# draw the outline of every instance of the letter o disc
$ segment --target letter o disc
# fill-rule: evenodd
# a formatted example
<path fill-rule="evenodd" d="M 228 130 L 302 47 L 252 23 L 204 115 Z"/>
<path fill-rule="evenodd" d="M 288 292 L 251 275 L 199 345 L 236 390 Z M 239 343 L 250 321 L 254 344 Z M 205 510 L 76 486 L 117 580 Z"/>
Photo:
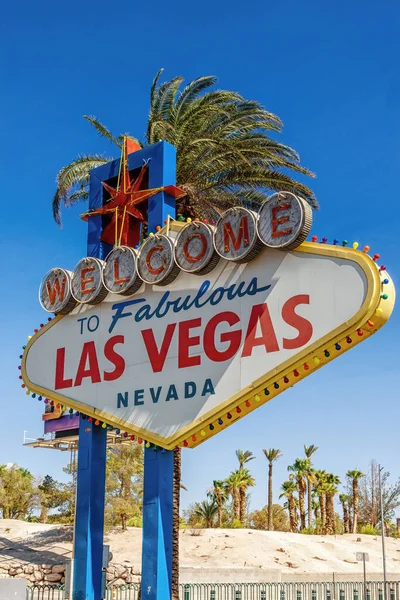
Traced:
<path fill-rule="evenodd" d="M 132 295 L 140 288 L 143 282 L 138 276 L 136 269 L 136 251 L 130 247 L 124 246 L 120 246 L 113 249 L 108 255 L 105 260 L 104 268 L 102 273 L 103 283 L 106 289 L 112 293 L 124 295 Z"/>
<path fill-rule="evenodd" d="M 73 309 L 76 304 L 71 292 L 71 286 L 72 272 L 66 270 L 61 268 L 53 268 L 45 274 L 41 282 L 39 290 L 39 301 L 43 309 L 50 313 L 59 314 L 67 314 Z"/>
<path fill-rule="evenodd" d="M 103 283 L 102 274 L 104 263 L 105 262 L 93 257 L 87 257 L 78 262 L 74 270 L 72 280 L 72 295 L 79 303 L 95 305 L 100 303 L 107 296 L 108 292 Z"/>
<path fill-rule="evenodd" d="M 220 258 L 215 250 L 213 242 L 213 229 L 207 224 L 195 221 L 187 224 L 181 229 L 176 238 L 174 251 L 175 261 L 181 270 L 188 273 L 201 274 L 205 274 L 213 270 L 216 266 Z"/>
<path fill-rule="evenodd" d="M 174 260 L 174 245 L 169 237 L 162 235 L 156 235 L 148 238 L 143 244 L 138 252 L 136 265 L 139 276 L 145 283 L 155 285 L 167 285 L 173 281 L 178 275 L 180 271 Z"/>
<path fill-rule="evenodd" d="M 248 262 L 255 258 L 262 249 L 262 245 L 257 235 L 257 214 L 245 208 L 239 207 L 228 209 L 228 210 L 222 214 L 217 223 L 214 235 L 214 247 L 218 254 L 223 258 L 230 261 L 241 262 Z"/>
<path fill-rule="evenodd" d="M 312 223 L 312 209 L 303 199 L 289 192 L 279 192 L 269 197 L 262 205 L 259 211 L 259 219 L 257 225 L 257 229 L 259 237 L 266 246 L 271 248 L 292 250 L 299 246 L 307 237 L 310 231 Z"/>

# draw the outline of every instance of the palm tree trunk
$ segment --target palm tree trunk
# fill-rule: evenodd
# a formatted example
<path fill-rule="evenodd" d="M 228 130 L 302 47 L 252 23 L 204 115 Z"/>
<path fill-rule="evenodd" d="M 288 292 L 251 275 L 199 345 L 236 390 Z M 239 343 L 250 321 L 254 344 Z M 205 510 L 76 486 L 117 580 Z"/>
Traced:
<path fill-rule="evenodd" d="M 334 533 L 335 525 L 334 507 L 333 500 L 333 495 L 331 494 L 326 494 L 326 534 L 330 535 Z"/>
<path fill-rule="evenodd" d="M 233 494 L 233 506 L 234 520 L 240 520 L 240 510 L 239 493 L 237 489 L 234 489 Z"/>
<path fill-rule="evenodd" d="M 342 503 L 343 512 L 343 516 L 344 534 L 349 533 L 349 512 L 347 506 L 345 502 Z"/>
<path fill-rule="evenodd" d="M 359 497 L 358 490 L 358 482 L 356 478 L 353 478 L 353 533 L 357 533 L 358 508 Z"/>
<path fill-rule="evenodd" d="M 220 491 L 217 496 L 218 517 L 218 527 L 221 528 L 222 528 L 222 499 Z"/>
<path fill-rule="evenodd" d="M 301 530 L 304 530 L 306 527 L 305 508 L 304 497 L 304 491 L 303 487 L 299 484 L 299 506 L 300 514 Z"/>
<path fill-rule="evenodd" d="M 271 531 L 273 530 L 273 523 L 272 506 L 273 502 L 272 489 L 272 476 L 273 464 L 271 460 L 269 463 L 268 485 L 268 530 Z"/>
<path fill-rule="evenodd" d="M 180 496 L 181 474 L 181 448 L 177 448 L 174 453 L 173 491 L 173 524 L 172 547 L 172 571 L 171 584 L 172 600 L 179 600 L 179 530 L 180 508 Z"/>
<path fill-rule="evenodd" d="M 308 495 L 308 527 L 311 528 L 312 524 L 312 483 L 309 478 L 308 483 L 307 491 Z"/>
<path fill-rule="evenodd" d="M 245 524 L 246 518 L 246 493 L 245 489 L 241 488 L 239 490 L 239 519 L 241 523 L 244 527 Z"/>
<path fill-rule="evenodd" d="M 326 534 L 326 507 L 325 496 L 326 495 L 322 494 L 319 497 L 319 501 L 321 513 L 322 530 L 322 534 Z"/>
<path fill-rule="evenodd" d="M 297 532 L 297 522 L 296 509 L 294 501 L 293 496 L 290 496 L 288 499 L 289 510 L 290 530 L 292 532 Z"/>

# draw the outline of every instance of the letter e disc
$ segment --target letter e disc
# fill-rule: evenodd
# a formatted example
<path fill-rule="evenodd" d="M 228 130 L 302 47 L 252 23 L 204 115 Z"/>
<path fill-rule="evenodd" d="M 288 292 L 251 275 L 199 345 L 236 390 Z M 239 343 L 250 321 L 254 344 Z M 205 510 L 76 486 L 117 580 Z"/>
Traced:
<path fill-rule="evenodd" d="M 72 280 L 72 295 L 79 303 L 95 305 L 100 303 L 107 296 L 108 292 L 103 283 L 102 274 L 104 262 L 94 257 L 87 257 L 78 262 L 74 270 Z"/>
<path fill-rule="evenodd" d="M 175 261 L 180 268 L 187 273 L 202 274 L 206 274 L 215 268 L 219 260 L 219 257 L 214 248 L 213 241 L 213 229 L 207 224 L 200 222 L 191 222 L 184 226 L 177 235 L 174 250 Z"/>
<path fill-rule="evenodd" d="M 105 263 L 102 275 L 104 285 L 109 292 L 124 295 L 131 295 L 139 289 L 143 282 L 138 276 L 136 269 L 136 251 L 130 247 L 124 246 L 120 246 L 114 248 L 105 259 Z"/>
<path fill-rule="evenodd" d="M 301 198 L 289 192 L 279 192 L 269 197 L 262 205 L 259 211 L 259 219 L 257 225 L 257 229 L 259 237 L 266 246 L 271 248 L 292 250 L 299 246 L 306 238 L 310 231 L 312 223 L 312 211 L 310 206 Z"/>
<path fill-rule="evenodd" d="M 162 235 L 156 235 L 148 238 L 143 244 L 138 252 L 136 265 L 139 276 L 145 283 L 156 285 L 167 285 L 173 281 L 179 273 L 179 267 L 175 264 L 174 257 L 174 247 L 173 243 L 169 237 Z"/>
<path fill-rule="evenodd" d="M 41 282 L 39 290 L 39 300 L 42 307 L 48 312 L 58 314 L 67 314 L 73 309 L 76 304 L 71 292 L 71 286 L 72 272 L 59 268 L 53 268 L 45 274 Z"/>
<path fill-rule="evenodd" d="M 228 210 L 222 214 L 217 223 L 214 235 L 214 245 L 217 252 L 221 257 L 227 260 L 239 262 L 248 262 L 256 257 L 263 247 L 257 235 L 256 225 L 258 217 L 256 213 L 241 207 L 235 207 Z"/>

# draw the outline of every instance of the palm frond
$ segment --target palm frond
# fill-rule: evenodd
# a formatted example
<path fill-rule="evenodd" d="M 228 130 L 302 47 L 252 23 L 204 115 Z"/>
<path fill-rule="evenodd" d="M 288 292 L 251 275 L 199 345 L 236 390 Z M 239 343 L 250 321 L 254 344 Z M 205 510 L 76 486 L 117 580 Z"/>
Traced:
<path fill-rule="evenodd" d="M 121 148 L 122 144 L 119 140 L 119 138 L 115 138 L 106 126 L 105 126 L 94 116 L 83 115 L 83 118 L 89 122 L 96 130 L 100 136 L 104 137 L 116 145 Z"/>

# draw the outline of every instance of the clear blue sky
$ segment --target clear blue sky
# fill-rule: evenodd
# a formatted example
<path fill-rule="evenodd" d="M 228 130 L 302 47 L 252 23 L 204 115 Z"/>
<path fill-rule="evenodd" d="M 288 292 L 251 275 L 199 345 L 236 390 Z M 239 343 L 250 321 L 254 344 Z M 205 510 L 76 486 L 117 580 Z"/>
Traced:
<path fill-rule="evenodd" d="M 320 237 L 355 240 L 379 253 L 395 281 L 399 282 L 399 244 L 398 195 L 400 112 L 400 6 L 392 0 L 380 6 L 370 0 L 336 3 L 256 0 L 243 6 L 238 0 L 126 2 L 23 2 L 3 6 L 0 39 L 0 103 L 2 214 L 1 248 L 3 280 L 1 301 L 2 317 L 0 357 L 2 385 L 0 463 L 17 462 L 37 474 L 59 476 L 67 455 L 22 447 L 23 429 L 31 438 L 42 434 L 41 405 L 21 392 L 17 369 L 20 349 L 33 329 L 45 318 L 36 298 L 41 276 L 52 266 L 72 268 L 85 253 L 85 225 L 78 219 L 78 210 L 64 211 L 64 227 L 60 231 L 52 220 L 51 203 L 57 170 L 81 152 L 113 152 L 82 118 L 82 114 L 95 114 L 116 133 L 129 132 L 141 138 L 145 128 L 150 81 L 161 66 L 168 78 L 179 74 L 189 80 L 200 75 L 216 74 L 221 87 L 236 90 L 248 98 L 256 99 L 281 117 L 285 125 L 281 140 L 299 150 L 303 163 L 318 175 L 312 184 L 321 205 L 312 232 Z M 348 467 L 365 469 L 373 457 L 399 478 L 399 311 L 395 311 L 390 322 L 377 335 L 197 449 L 183 452 L 184 505 L 202 497 L 214 478 L 224 478 L 235 465 L 234 449 L 251 449 L 258 458 L 251 465 L 258 484 L 251 498 L 254 509 L 265 504 L 267 463 L 260 449 L 279 446 L 284 454 L 275 469 L 275 499 L 288 465 L 302 452 L 303 442 L 320 446 L 315 465 L 343 476 Z"/>

